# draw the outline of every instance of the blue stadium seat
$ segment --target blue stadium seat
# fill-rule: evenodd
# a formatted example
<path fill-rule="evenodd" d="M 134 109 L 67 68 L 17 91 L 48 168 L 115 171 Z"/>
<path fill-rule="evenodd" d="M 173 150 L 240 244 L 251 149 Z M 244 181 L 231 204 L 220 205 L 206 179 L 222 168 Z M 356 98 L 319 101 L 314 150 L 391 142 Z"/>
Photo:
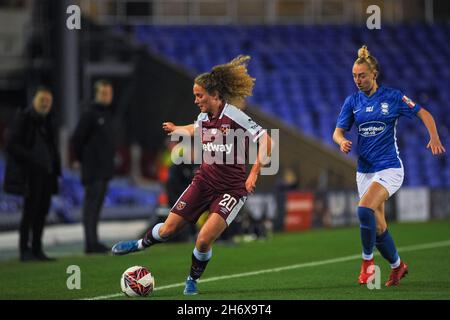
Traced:
<path fill-rule="evenodd" d="M 239 54 L 250 54 L 253 60 L 249 67 L 250 73 L 257 78 L 254 95 L 250 100 L 264 111 L 279 117 L 287 123 L 295 126 L 306 134 L 318 138 L 328 145 L 339 112 L 345 97 L 354 92 L 355 87 L 351 77 L 351 67 L 355 58 L 355 48 L 366 42 L 380 61 L 382 83 L 392 87 L 397 87 L 421 105 L 425 106 L 434 114 L 440 128 L 450 129 L 450 114 L 444 108 L 450 99 L 448 87 L 450 80 L 450 66 L 447 61 L 450 54 L 450 42 L 448 38 L 450 23 L 435 24 L 431 26 L 416 23 L 408 25 L 383 25 L 383 32 L 373 32 L 354 26 L 300 26 L 295 25 L 247 26 L 135 26 L 135 37 L 139 41 L 147 44 L 150 50 L 190 69 L 195 73 L 208 71 L 212 65 L 222 63 Z M 398 140 L 406 171 L 405 185 L 427 185 L 441 187 L 450 185 L 449 162 L 437 161 L 425 147 L 428 141 L 428 135 L 418 119 L 413 120 L 401 119 L 398 128 Z M 445 147 L 450 153 L 450 144 Z M 424 169 L 432 164 L 433 169 Z M 404 49 L 413 47 L 411 51 Z"/>

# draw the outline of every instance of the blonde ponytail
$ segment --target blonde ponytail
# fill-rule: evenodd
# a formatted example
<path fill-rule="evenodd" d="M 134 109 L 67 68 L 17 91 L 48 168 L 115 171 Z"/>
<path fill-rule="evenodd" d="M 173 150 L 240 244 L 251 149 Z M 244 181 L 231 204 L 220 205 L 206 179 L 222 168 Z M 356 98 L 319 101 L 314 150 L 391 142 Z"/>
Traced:
<path fill-rule="evenodd" d="M 368 66 L 371 71 L 375 71 L 379 72 L 379 65 L 377 59 L 373 56 L 370 53 L 367 46 L 363 45 L 362 47 L 358 49 L 358 57 L 355 62 L 355 64 L 360 64 L 367 63 Z"/>
<path fill-rule="evenodd" d="M 360 58 L 367 59 L 370 55 L 370 51 L 369 53 L 368 49 L 366 45 L 364 45 L 359 49 L 358 50 L 358 58 Z"/>

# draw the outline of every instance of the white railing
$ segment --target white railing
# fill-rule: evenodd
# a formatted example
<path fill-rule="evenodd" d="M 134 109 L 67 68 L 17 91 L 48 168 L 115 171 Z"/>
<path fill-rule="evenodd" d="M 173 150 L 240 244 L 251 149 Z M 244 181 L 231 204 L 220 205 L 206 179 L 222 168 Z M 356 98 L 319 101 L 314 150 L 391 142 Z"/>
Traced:
<path fill-rule="evenodd" d="M 128 25 L 145 24 L 271 24 L 284 24 L 288 23 L 305 24 L 345 24 L 360 23 L 367 18 L 366 10 L 367 2 L 359 0 L 78 0 L 84 13 L 95 19 L 100 24 L 114 25 L 119 23 Z M 419 6 L 414 10 L 407 0 L 371 0 L 370 5 L 378 5 L 382 11 L 383 19 L 387 22 L 395 23 L 412 16 L 430 23 L 433 23 L 433 0 L 424 0 L 425 11 Z M 130 12 L 134 9 L 139 12 Z"/>

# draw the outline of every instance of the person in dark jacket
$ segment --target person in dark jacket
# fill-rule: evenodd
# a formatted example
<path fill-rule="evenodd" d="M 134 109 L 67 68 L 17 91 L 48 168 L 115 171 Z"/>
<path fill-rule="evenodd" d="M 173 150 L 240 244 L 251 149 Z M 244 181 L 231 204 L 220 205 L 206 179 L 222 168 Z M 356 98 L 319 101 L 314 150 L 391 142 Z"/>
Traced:
<path fill-rule="evenodd" d="M 5 192 L 24 196 L 23 214 L 20 224 L 19 248 L 21 261 L 33 261 L 37 260 L 46 261 L 55 260 L 45 255 L 42 248 L 42 238 L 44 226 L 51 202 L 51 195 L 58 193 L 58 177 L 61 173 L 60 155 L 57 147 L 55 129 L 52 124 L 52 120 L 49 113 L 52 107 L 52 92 L 47 88 L 41 87 L 36 90 L 33 98 L 32 107 L 20 110 L 10 128 L 8 134 L 6 152 L 7 150 L 7 161 L 5 174 L 4 187 Z M 30 230 L 32 236 L 30 245 Z"/>
<path fill-rule="evenodd" d="M 85 253 L 104 253 L 109 252 L 109 248 L 107 247 L 98 240 L 97 228 L 101 211 L 109 182 L 113 176 L 114 168 L 115 144 L 112 114 L 110 106 L 113 98 L 113 88 L 111 82 L 104 80 L 98 80 L 95 84 L 95 100 L 92 104 L 89 109 L 82 114 L 75 130 L 73 137 L 73 144 L 75 156 L 81 164 L 81 177 L 85 190 L 83 209 L 83 219 L 85 238 Z"/>
<path fill-rule="evenodd" d="M 169 169 L 168 178 L 166 185 L 166 189 L 167 193 L 169 207 L 173 207 L 179 198 L 192 181 L 192 180 L 195 175 L 195 173 L 200 166 L 194 162 L 194 148 L 192 148 L 191 153 L 191 161 L 186 163 L 176 164 L 172 164 Z M 195 236 L 197 232 L 197 228 L 195 224 L 191 224 L 175 236 L 171 241 L 186 241 L 195 239 Z"/>

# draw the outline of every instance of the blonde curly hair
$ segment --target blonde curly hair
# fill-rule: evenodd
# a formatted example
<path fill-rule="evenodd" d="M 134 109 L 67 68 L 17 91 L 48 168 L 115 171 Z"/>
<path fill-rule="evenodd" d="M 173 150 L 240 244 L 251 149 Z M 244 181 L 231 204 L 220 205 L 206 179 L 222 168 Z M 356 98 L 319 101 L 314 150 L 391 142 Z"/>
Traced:
<path fill-rule="evenodd" d="M 195 78 L 194 83 L 202 87 L 211 95 L 218 93 L 220 99 L 226 102 L 233 103 L 241 103 L 247 97 L 252 95 L 255 79 L 248 75 L 247 64 L 251 57 L 247 55 L 239 55 L 228 63 L 219 65 L 213 67 L 211 72 L 201 74 Z"/>

